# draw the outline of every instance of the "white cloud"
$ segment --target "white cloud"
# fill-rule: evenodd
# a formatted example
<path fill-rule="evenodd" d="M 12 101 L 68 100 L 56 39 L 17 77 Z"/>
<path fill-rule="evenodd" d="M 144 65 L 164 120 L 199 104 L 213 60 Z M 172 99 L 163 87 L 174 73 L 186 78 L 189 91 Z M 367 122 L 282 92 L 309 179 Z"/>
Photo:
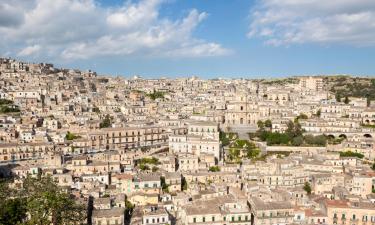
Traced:
<path fill-rule="evenodd" d="M 10 0 L 5 7 L 12 7 L 18 10 L 20 20 L 0 21 L 0 46 L 4 51 L 17 52 L 19 56 L 27 56 L 37 53 L 44 56 L 60 59 L 87 59 L 99 56 L 109 56 L 113 55 L 122 56 L 134 55 L 147 56 L 155 55 L 168 57 L 172 55 L 183 57 L 191 57 L 223 55 L 230 52 L 217 43 L 201 40 L 193 37 L 193 33 L 197 26 L 207 17 L 207 13 L 192 9 L 187 16 L 174 20 L 161 17 L 159 12 L 164 0 L 142 0 L 138 2 L 127 2 L 120 7 L 105 8 L 93 0 L 31 0 L 21 8 L 17 7 L 23 0 Z M 0 4 L 0 14 L 6 4 Z"/>
<path fill-rule="evenodd" d="M 29 46 L 21 50 L 18 54 L 18 56 L 29 56 L 35 54 L 41 50 L 41 49 L 40 45 L 31 45 L 33 46 Z"/>
<path fill-rule="evenodd" d="M 331 43 L 346 44 L 358 46 L 375 46 L 375 0 L 332 0 L 323 2 L 320 0 L 260 0 L 258 4 L 253 8 L 250 15 L 252 20 L 248 34 L 249 38 L 258 37 L 264 39 L 267 44 L 276 45 L 287 45 L 297 43 L 320 43 L 324 44 Z"/>

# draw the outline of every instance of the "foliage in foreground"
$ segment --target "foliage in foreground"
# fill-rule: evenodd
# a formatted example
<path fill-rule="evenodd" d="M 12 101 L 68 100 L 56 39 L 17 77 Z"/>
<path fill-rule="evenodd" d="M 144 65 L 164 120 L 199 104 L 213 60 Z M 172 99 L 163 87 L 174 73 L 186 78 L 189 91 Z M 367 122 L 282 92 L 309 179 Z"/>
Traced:
<path fill-rule="evenodd" d="M 84 206 L 76 203 L 68 194 L 63 192 L 50 177 L 35 178 L 29 177 L 23 180 L 23 187 L 19 190 L 15 191 L 11 191 L 7 183 L 3 180 L 0 186 L 0 192 L 3 193 L 0 197 L 1 204 L 0 209 L 0 224 L 14 224 L 37 225 L 44 225 L 81 224 L 85 220 L 87 212 Z"/>

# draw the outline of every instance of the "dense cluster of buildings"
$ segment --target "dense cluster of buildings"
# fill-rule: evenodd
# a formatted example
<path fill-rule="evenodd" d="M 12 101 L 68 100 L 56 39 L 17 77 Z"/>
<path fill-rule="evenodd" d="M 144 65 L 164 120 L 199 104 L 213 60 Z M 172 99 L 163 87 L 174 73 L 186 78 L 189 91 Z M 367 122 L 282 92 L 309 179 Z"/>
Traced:
<path fill-rule="evenodd" d="M 328 91 L 323 77 L 294 77 L 286 82 L 239 79 L 218 79 L 204 80 L 196 77 L 175 79 L 151 79 L 99 76 L 94 72 L 55 68 L 50 64 L 35 64 L 4 58 L 0 62 L 0 176 L 14 176 L 17 183 L 27 176 L 50 176 L 80 202 L 84 202 L 90 210 L 87 223 L 95 225 L 115 224 L 148 225 L 160 224 L 193 225 L 222 225 L 235 224 L 250 225 L 323 224 L 375 225 L 375 173 L 371 167 L 375 157 L 375 103 L 364 98 L 336 99 L 334 94 Z M 240 164 L 227 161 L 228 147 L 223 145 L 221 137 L 233 132 L 237 138 L 248 139 L 247 133 L 257 131 L 258 121 L 271 120 L 270 131 L 282 133 L 288 129 L 288 122 L 303 114 L 304 118 L 299 120 L 305 135 L 324 135 L 336 141 L 325 146 L 268 146 L 263 142 L 254 142 L 264 156 L 261 160 L 242 159 Z M 359 153 L 363 158 L 343 156 L 339 153 L 348 151 Z"/>

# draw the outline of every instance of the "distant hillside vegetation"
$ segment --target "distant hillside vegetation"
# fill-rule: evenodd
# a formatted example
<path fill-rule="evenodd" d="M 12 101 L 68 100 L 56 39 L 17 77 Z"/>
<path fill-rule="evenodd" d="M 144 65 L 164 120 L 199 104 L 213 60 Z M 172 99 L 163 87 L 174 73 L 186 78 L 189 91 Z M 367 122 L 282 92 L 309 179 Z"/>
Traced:
<path fill-rule="evenodd" d="M 326 83 L 329 90 L 335 93 L 337 100 L 347 97 L 366 97 L 369 105 L 369 101 L 375 100 L 375 78 L 358 77 L 342 76 L 328 76 L 324 78 Z"/>

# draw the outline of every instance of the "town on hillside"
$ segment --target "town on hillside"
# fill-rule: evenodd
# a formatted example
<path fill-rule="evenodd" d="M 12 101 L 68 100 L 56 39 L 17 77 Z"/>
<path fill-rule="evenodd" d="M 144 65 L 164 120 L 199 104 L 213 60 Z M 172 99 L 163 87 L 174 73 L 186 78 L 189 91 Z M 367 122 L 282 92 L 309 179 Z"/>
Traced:
<path fill-rule="evenodd" d="M 141 77 L 103 76 L 91 71 L 56 68 L 49 63 L 29 63 L 7 58 L 0 58 L 0 224 L 24 224 L 153 225 L 313 225 L 318 224 L 375 225 L 375 78 L 347 76 L 298 76 L 276 79 L 202 79 L 198 77 L 147 79 Z"/>

